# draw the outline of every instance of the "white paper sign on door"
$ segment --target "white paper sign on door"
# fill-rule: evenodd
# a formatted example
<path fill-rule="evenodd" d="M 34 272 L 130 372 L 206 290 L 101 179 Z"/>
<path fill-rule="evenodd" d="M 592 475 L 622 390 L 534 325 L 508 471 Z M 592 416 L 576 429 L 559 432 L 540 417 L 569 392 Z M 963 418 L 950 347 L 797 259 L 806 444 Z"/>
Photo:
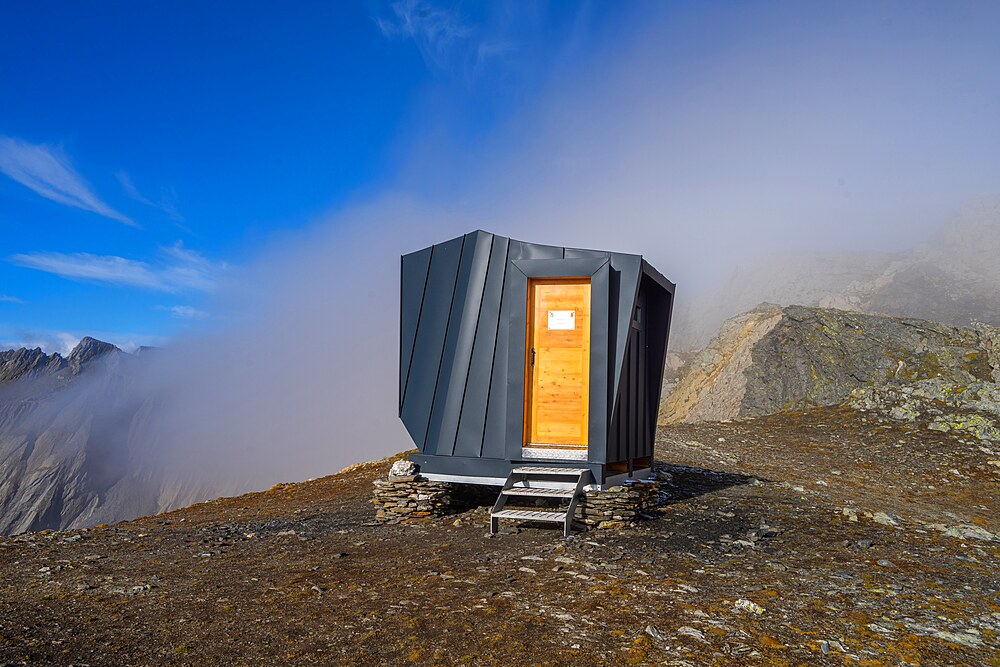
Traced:
<path fill-rule="evenodd" d="M 548 310 L 548 330 L 575 330 L 575 310 Z"/>

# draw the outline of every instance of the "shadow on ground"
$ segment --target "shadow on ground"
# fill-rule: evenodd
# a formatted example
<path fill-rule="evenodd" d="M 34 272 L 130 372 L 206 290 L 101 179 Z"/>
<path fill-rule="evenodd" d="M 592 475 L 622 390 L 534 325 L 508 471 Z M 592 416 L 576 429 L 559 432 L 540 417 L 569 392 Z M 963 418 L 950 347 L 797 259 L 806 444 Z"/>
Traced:
<path fill-rule="evenodd" d="M 658 462 L 653 465 L 655 474 L 660 483 L 659 505 L 669 505 L 731 487 L 754 483 L 759 478 L 744 475 L 689 466 Z"/>

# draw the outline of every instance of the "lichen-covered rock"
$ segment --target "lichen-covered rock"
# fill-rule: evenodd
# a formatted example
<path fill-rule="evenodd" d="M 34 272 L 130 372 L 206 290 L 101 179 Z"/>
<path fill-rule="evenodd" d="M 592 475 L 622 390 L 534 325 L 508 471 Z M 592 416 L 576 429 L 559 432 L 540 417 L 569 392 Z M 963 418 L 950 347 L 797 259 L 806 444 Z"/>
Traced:
<path fill-rule="evenodd" d="M 419 470 L 419 466 L 405 458 L 394 462 L 390 468 L 389 476 L 407 477 L 416 475 Z"/>
<path fill-rule="evenodd" d="M 996 417 L 1000 417 L 1000 385 L 994 382 L 977 381 L 967 385 L 952 384 L 939 377 L 902 386 L 894 385 L 880 385 L 855 390 L 848 401 L 850 406 L 860 410 L 875 412 L 896 421 L 925 422 L 928 429 L 941 432 L 959 431 L 981 440 L 1000 441 L 1000 431 L 996 424 Z"/>
<path fill-rule="evenodd" d="M 995 383 L 1000 371 L 1000 329 L 991 326 L 957 327 L 924 320 L 904 319 L 822 308 L 764 306 L 730 320 L 711 344 L 693 360 L 687 372 L 661 406 L 661 423 L 713 421 L 772 414 L 786 410 L 839 404 L 851 399 L 860 400 L 859 391 L 885 385 L 897 388 L 924 382 L 921 391 Z M 896 418 L 901 421 L 917 420 L 919 406 L 895 401 Z"/>
<path fill-rule="evenodd" d="M 1000 431 L 992 420 L 982 415 L 973 413 L 974 414 L 950 414 L 937 417 L 928 425 L 929 429 L 943 432 L 958 431 L 966 433 L 980 440 L 1000 441 Z"/>

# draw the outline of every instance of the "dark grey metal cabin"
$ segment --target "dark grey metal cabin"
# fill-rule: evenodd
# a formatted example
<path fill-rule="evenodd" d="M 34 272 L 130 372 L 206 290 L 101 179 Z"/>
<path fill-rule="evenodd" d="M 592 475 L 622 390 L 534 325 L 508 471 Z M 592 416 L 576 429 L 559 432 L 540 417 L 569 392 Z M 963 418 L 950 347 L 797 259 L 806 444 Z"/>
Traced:
<path fill-rule="evenodd" d="M 478 231 L 402 256 L 401 260 L 401 297 L 399 416 L 419 451 L 409 457 L 427 478 L 501 485 L 515 467 L 526 464 L 590 469 L 595 484 L 605 486 L 632 477 L 645 476 L 650 466 L 675 286 L 639 255 L 532 244 Z M 541 392 L 532 376 L 535 360 L 532 335 L 537 331 L 555 340 L 569 340 L 569 335 L 589 336 L 582 400 L 578 384 L 551 379 L 563 367 L 551 361 L 547 369 L 547 391 L 574 392 L 584 423 L 579 445 L 536 444 L 528 438 L 556 440 L 541 425 L 534 429 L 528 422 L 539 414 L 566 415 L 567 409 L 538 397 L 538 409 L 526 393 Z M 578 309 L 531 302 L 543 285 L 561 286 L 563 280 L 569 286 L 551 299 L 587 294 L 588 303 Z M 576 359 L 561 348 L 562 359 Z M 575 321 L 584 322 L 575 333 Z"/>

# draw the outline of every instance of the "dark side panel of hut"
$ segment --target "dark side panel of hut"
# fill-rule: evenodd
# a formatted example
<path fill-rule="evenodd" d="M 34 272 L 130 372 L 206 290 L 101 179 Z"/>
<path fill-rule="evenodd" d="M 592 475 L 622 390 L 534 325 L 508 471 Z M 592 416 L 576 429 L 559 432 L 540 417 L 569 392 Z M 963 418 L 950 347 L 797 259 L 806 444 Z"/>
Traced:
<path fill-rule="evenodd" d="M 410 458 L 427 478 L 500 484 L 514 466 L 525 462 L 590 468 L 598 484 L 605 485 L 642 472 L 650 466 L 675 286 L 638 255 L 531 244 L 477 230 L 401 257 L 399 416 L 418 449 Z M 531 428 L 531 421 L 575 411 L 581 399 L 586 432 L 579 443 L 532 442 L 532 434 L 557 432 Z M 557 289 L 547 296 L 541 285 L 589 285 L 589 304 L 557 300 L 587 292 Z M 568 370 L 565 361 L 575 359 L 574 341 L 586 341 L 584 372 Z M 552 374 L 576 372 L 566 382 L 538 380 L 535 371 Z M 583 397 L 568 398 L 565 385 L 582 385 Z M 575 330 L 576 316 L 587 331 L 564 336 L 559 329 Z M 535 351 L 532 333 L 549 337 Z M 528 312 L 534 298 L 551 299 Z M 542 406 L 532 411 L 532 399 Z M 553 407 L 552 401 L 570 401 Z"/>

